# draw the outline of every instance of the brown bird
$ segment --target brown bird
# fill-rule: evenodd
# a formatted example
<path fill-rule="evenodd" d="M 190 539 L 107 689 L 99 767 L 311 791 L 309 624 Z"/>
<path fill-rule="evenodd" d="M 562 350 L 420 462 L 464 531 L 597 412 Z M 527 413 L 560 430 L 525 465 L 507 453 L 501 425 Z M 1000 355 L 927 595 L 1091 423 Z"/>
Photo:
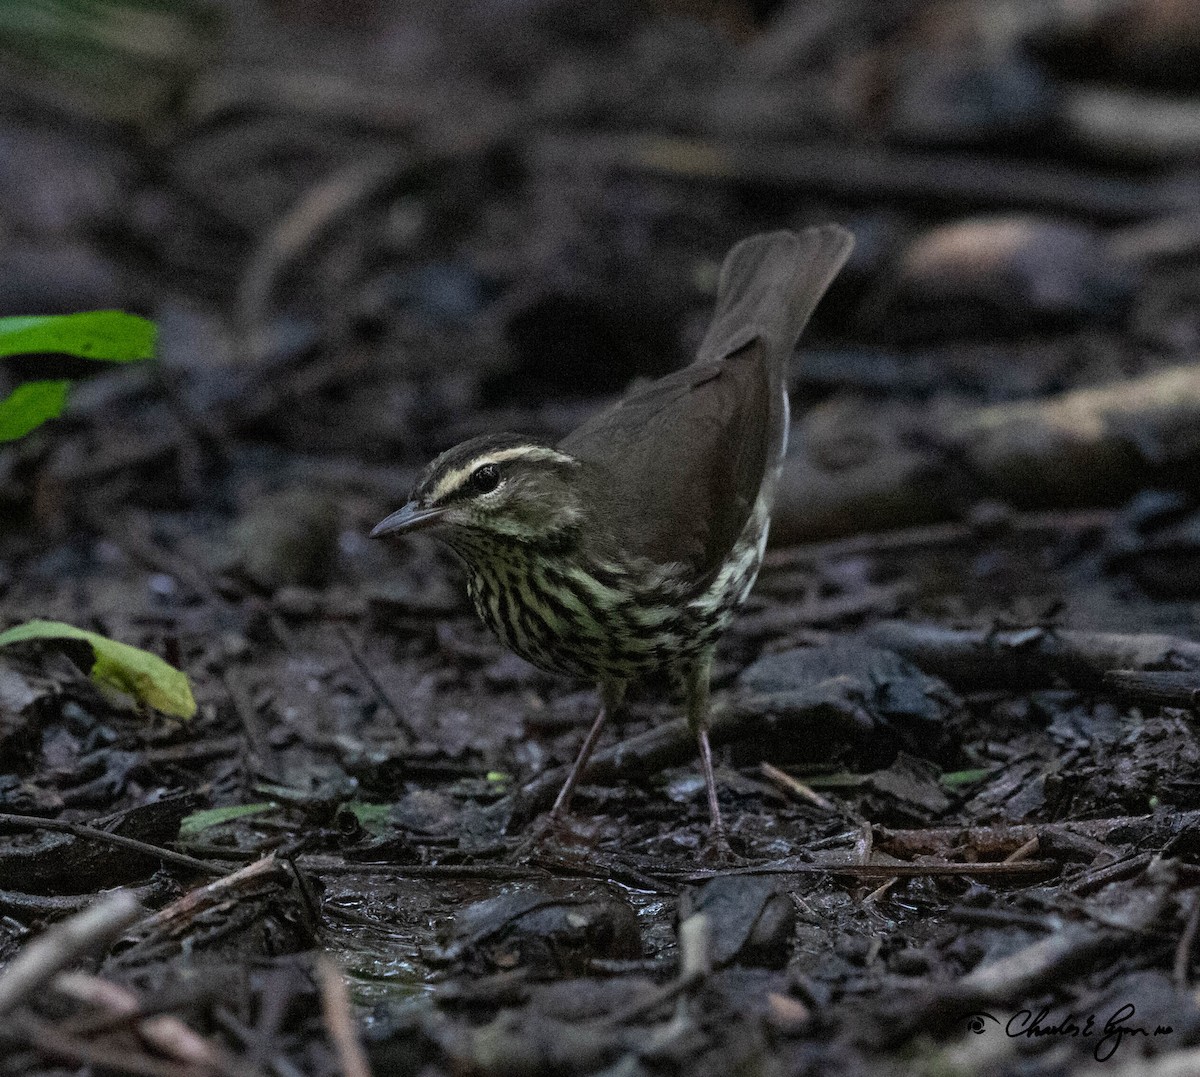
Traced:
<path fill-rule="evenodd" d="M 406 504 L 373 529 L 372 538 L 434 526 L 466 566 L 469 594 L 481 618 L 510 649 L 539 668 L 597 683 L 602 705 L 551 811 L 552 823 L 565 812 L 607 718 L 621 703 L 628 682 L 652 670 L 664 670 L 681 683 L 703 768 L 714 842 L 726 848 L 708 739 L 710 670 L 715 644 L 753 585 L 762 560 L 789 426 L 787 364 L 805 323 L 853 247 L 851 234 L 836 225 L 758 235 L 736 244 L 722 264 L 715 316 L 693 364 L 636 390 L 591 418 L 554 446 L 511 433 L 478 436 L 444 452 L 425 469 Z"/>

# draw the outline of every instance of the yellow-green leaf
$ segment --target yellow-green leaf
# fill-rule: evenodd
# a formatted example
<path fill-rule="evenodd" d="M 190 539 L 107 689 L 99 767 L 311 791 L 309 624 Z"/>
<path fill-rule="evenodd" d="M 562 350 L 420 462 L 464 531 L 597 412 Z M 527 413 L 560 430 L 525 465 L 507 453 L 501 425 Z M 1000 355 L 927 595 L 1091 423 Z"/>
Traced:
<path fill-rule="evenodd" d="M 69 380 L 40 380 L 22 383 L 0 402 L 0 442 L 12 441 L 22 437 L 46 421 L 61 414 L 66 402 L 70 384 Z"/>
<path fill-rule="evenodd" d="M 209 828 L 250 816 L 274 810 L 278 806 L 273 802 L 261 802 L 251 804 L 235 805 L 198 811 L 184 818 L 180 823 L 179 838 L 183 840 L 193 838 Z"/>
<path fill-rule="evenodd" d="M 93 650 L 94 660 L 91 675 L 96 681 L 112 686 L 165 713 L 183 718 L 190 718 L 195 714 L 196 704 L 186 675 L 152 653 L 61 622 L 34 620 L 0 633 L 0 646 L 36 640 L 72 639 L 87 642 Z"/>
<path fill-rule="evenodd" d="M 153 322 L 119 311 L 108 310 L 65 315 L 0 317 L 0 356 L 42 353 L 66 354 L 87 359 L 126 362 L 153 358 L 157 331 Z"/>
<path fill-rule="evenodd" d="M 394 807 L 393 805 L 362 802 L 349 802 L 344 806 L 353 814 L 364 829 L 376 836 L 382 836 L 390 830 L 389 825 Z"/>

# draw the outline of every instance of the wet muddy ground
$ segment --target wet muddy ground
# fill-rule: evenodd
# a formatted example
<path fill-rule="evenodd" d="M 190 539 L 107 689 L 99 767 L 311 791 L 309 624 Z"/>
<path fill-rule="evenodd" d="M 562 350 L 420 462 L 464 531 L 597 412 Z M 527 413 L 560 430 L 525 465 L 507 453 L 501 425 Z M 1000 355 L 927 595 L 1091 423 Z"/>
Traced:
<path fill-rule="evenodd" d="M 0 628 L 36 617 L 66 621 L 154 651 L 189 673 L 200 710 L 184 723 L 90 682 L 86 651 L 28 644 L 0 655 L 0 1073 L 317 1074 L 376 1074 L 1183 1074 L 1199 1068 L 1200 750 L 1194 732 L 1200 661 L 1198 177 L 1199 23 L 1188 5 L 901 4 L 433 5 L 145 5 L 125 0 L 111 24 L 0 22 L 0 315 L 122 306 L 158 321 L 159 362 L 83 375 L 66 417 L 0 449 Z M 475 620 L 450 556 L 424 536 L 390 546 L 366 539 L 433 453 L 477 431 L 512 429 L 557 438 L 631 382 L 684 363 L 702 336 L 722 254 L 746 233 L 834 219 L 856 232 L 858 249 L 811 326 L 793 369 L 794 435 L 766 568 L 717 655 L 713 738 L 734 863 L 705 857 L 707 810 L 693 742 L 665 685 L 643 685 L 608 731 L 567 828 L 537 848 L 525 843 L 594 717 L 594 691 L 536 671 L 505 651 Z M 34 939 L 97 902 L 113 916 L 68 963 L 34 951 Z M 22 954 L 41 972 L 7 997 Z M 103 904 L 132 889 L 141 911 Z"/>

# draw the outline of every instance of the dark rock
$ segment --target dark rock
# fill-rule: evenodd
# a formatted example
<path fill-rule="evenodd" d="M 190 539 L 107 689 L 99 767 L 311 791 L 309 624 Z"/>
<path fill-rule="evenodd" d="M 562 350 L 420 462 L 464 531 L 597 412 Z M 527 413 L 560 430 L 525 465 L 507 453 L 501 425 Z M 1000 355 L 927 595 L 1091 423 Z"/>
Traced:
<path fill-rule="evenodd" d="M 715 967 L 735 964 L 782 968 L 790 956 L 792 936 L 796 922 L 796 907 L 778 879 L 769 877 L 732 875 L 714 878 L 697 888 L 686 890 L 680 898 L 679 915 L 681 921 L 696 913 L 705 913 L 711 919 L 712 959 Z"/>
<path fill-rule="evenodd" d="M 948 719 L 961 708 L 960 700 L 942 681 L 927 675 L 896 653 L 847 640 L 811 649 L 795 649 L 762 657 L 743 673 L 738 682 L 742 690 L 767 696 L 790 696 L 789 704 L 828 707 L 830 733 L 854 734 L 868 756 L 882 763 L 890 760 L 898 746 L 905 745 L 927 756 L 944 748 Z"/>
<path fill-rule="evenodd" d="M 449 939 L 438 957 L 443 962 L 488 972 L 525 968 L 540 974 L 582 971 L 591 958 L 624 959 L 641 957 L 641 944 L 636 915 L 616 887 L 568 880 L 554 884 L 514 884 L 496 896 L 466 907 L 456 916 Z"/>
<path fill-rule="evenodd" d="M 887 769 L 874 772 L 864 777 L 863 788 L 875 795 L 872 799 L 881 802 L 866 813 L 867 817 L 879 821 L 891 820 L 897 825 L 926 825 L 949 808 L 951 801 L 939 781 L 939 768 L 921 759 L 902 753 Z"/>

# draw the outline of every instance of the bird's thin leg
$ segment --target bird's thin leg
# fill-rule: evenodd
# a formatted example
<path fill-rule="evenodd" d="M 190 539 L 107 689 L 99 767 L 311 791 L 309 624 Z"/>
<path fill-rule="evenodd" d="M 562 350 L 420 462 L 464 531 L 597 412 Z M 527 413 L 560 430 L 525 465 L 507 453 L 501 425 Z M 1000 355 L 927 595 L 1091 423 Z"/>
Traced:
<path fill-rule="evenodd" d="M 712 851 L 722 858 L 731 855 L 720 811 L 708 732 L 710 717 L 710 678 L 712 654 L 709 650 L 686 671 L 684 682 L 688 723 L 697 738 L 702 768 L 705 780 L 708 806 L 710 814 L 710 836 Z"/>
<path fill-rule="evenodd" d="M 712 835 L 715 843 L 719 846 L 728 844 L 725 833 L 718 800 L 707 727 L 701 727 L 697 733 L 701 762 L 706 785 L 706 789 Z"/>
<path fill-rule="evenodd" d="M 624 684 L 613 683 L 600 686 L 601 705 L 598 713 L 586 736 L 579 752 L 549 814 L 549 824 L 554 825 L 567 813 L 576 787 L 586 768 L 607 719 L 619 706 L 624 694 Z"/>

